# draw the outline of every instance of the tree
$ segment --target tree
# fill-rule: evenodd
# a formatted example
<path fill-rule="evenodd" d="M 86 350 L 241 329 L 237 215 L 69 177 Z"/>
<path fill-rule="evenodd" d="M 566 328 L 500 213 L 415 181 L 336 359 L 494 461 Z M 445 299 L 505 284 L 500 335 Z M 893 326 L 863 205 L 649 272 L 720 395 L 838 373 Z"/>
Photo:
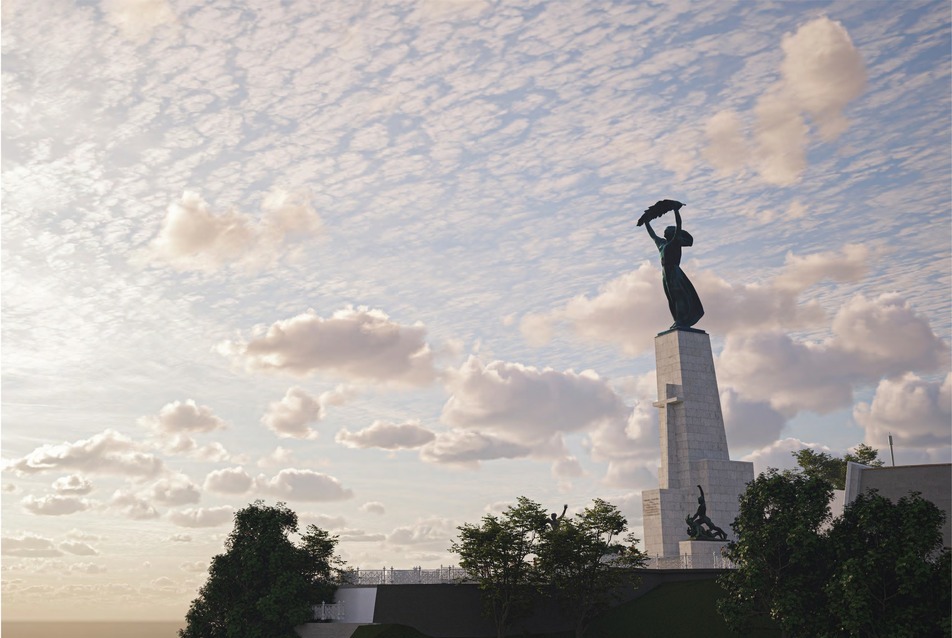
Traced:
<path fill-rule="evenodd" d="M 481 525 L 465 524 L 458 527 L 460 537 L 452 543 L 450 551 L 460 555 L 460 564 L 476 581 L 482 591 L 487 612 L 492 618 L 499 638 L 503 636 L 505 628 L 515 619 L 528 612 L 538 575 L 530 559 L 537 551 L 540 536 L 545 528 L 547 517 L 541 505 L 521 496 L 515 506 L 509 506 L 500 517 L 489 514 L 483 517 Z"/>
<path fill-rule="evenodd" d="M 618 543 L 619 536 L 627 530 L 627 521 L 615 506 L 600 499 L 595 499 L 593 505 L 571 519 L 563 519 L 560 524 L 544 534 L 539 548 L 537 565 L 546 583 L 553 587 L 573 623 L 576 637 L 581 638 L 590 621 L 613 601 L 620 587 L 626 580 L 631 581 L 630 568 L 643 566 L 648 559 L 636 546 L 638 541 L 630 534 L 625 538 L 626 544 Z"/>
<path fill-rule="evenodd" d="M 338 539 L 311 524 L 303 536 L 301 546 L 296 545 L 288 536 L 298 532 L 298 516 L 282 502 L 270 507 L 260 500 L 236 512 L 234 528 L 225 543 L 226 552 L 212 558 L 208 578 L 186 615 L 187 627 L 179 632 L 180 638 L 297 638 L 294 627 L 311 619 L 313 604 L 332 596 L 343 562 L 334 553 Z"/>
<path fill-rule="evenodd" d="M 847 505 L 841 518 L 836 520 L 828 535 L 833 555 L 833 571 L 825 591 L 836 617 L 838 628 L 845 635 L 876 637 L 881 636 L 898 637 L 939 636 L 949 629 L 950 592 L 949 551 L 942 551 L 941 529 L 945 516 L 937 506 L 914 493 L 894 503 L 872 490 Z"/>
<path fill-rule="evenodd" d="M 830 569 L 829 548 L 821 539 L 820 529 L 831 517 L 829 506 L 833 487 L 828 481 L 803 473 L 781 473 L 774 468 L 756 477 L 741 497 L 739 515 L 732 525 L 738 540 L 728 543 L 727 554 L 737 568 L 721 577 L 721 583 L 728 593 L 718 604 L 719 611 L 733 630 L 741 634 L 759 617 L 769 617 L 780 626 L 785 636 L 820 636 L 826 631 L 829 618 L 824 590 Z"/>
<path fill-rule="evenodd" d="M 843 458 L 835 457 L 828 453 L 805 448 L 791 453 L 796 460 L 802 472 L 808 475 L 823 479 L 831 483 L 835 489 L 841 490 L 845 489 L 847 466 L 848 462 L 853 462 L 880 468 L 884 462 L 878 459 L 878 450 L 864 444 L 859 444 L 852 453 L 848 452 Z"/>
<path fill-rule="evenodd" d="M 949 551 L 943 550 L 941 530 L 945 514 L 916 493 L 892 502 L 872 491 L 860 496 L 844 509 L 843 515 L 831 520 L 828 506 L 833 486 L 822 478 L 802 472 L 782 472 L 772 469 L 756 478 L 741 497 L 739 515 L 732 526 L 739 538 L 728 545 L 728 555 L 737 567 L 719 580 L 728 593 L 718 604 L 719 611 L 733 630 L 743 634 L 755 618 L 767 616 L 780 626 L 784 636 L 837 637 L 841 636 L 890 637 L 949 635 L 952 600 Z"/>

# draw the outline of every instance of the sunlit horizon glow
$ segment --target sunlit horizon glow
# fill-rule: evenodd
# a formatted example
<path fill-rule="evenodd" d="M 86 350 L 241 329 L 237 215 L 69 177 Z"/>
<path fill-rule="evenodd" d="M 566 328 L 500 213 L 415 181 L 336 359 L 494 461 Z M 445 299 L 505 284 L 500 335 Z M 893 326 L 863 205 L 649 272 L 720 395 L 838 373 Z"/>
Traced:
<path fill-rule="evenodd" d="M 757 469 L 793 466 L 791 452 L 806 446 L 840 455 L 863 441 L 887 455 L 891 433 L 898 464 L 952 461 L 952 197 L 950 10 L 947 2 L 507 2 L 466 1 L 221 3 L 184 0 L 43 0 L 3 4 L 2 325 L 2 598 L 4 619 L 180 620 L 229 532 L 234 512 L 256 499 L 286 502 L 301 518 L 339 535 L 341 553 L 351 566 L 408 568 L 456 564 L 448 549 L 457 527 L 524 497 L 576 513 L 598 496 L 619 506 L 641 536 L 641 490 L 657 486 L 659 455 L 653 337 L 670 324 L 655 247 L 636 221 L 642 210 L 662 197 L 684 201 L 684 225 L 696 239 L 682 261 L 707 310 L 698 327 L 711 335 L 732 458 L 751 460 Z"/>

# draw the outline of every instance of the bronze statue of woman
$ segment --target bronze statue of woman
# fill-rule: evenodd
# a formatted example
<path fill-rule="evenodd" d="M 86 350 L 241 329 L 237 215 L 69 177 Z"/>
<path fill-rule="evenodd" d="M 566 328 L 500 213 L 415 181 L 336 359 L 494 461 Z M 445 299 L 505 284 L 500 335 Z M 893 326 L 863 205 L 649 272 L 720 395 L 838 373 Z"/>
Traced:
<path fill-rule="evenodd" d="M 700 299 L 693 285 L 680 267 L 682 246 L 692 246 L 694 241 L 692 236 L 681 228 L 681 217 L 678 204 L 678 208 L 673 208 L 677 226 L 668 226 L 664 232 L 664 239 L 659 238 L 651 227 L 650 222 L 643 217 L 643 222 L 649 235 L 655 242 L 660 253 L 663 272 L 663 287 L 668 301 L 669 309 L 674 321 L 669 329 L 688 328 L 699 322 L 704 313 Z"/>

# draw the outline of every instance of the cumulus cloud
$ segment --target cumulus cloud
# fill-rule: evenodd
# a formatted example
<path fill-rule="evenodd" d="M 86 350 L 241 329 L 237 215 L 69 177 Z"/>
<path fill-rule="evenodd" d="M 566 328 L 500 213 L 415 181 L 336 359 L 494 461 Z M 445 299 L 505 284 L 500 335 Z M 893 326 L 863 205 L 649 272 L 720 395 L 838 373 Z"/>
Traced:
<path fill-rule="evenodd" d="M 486 364 L 478 356 L 472 356 L 458 368 L 444 373 L 445 387 L 451 395 L 442 409 L 441 421 L 453 429 L 439 433 L 420 449 L 420 458 L 427 462 L 452 464 L 470 468 L 478 467 L 480 461 L 531 456 L 556 460 L 568 458 L 563 437 L 567 433 L 587 431 L 612 422 L 624 422 L 630 410 L 607 382 L 592 371 L 577 373 L 570 370 L 562 372 L 496 360 Z"/>
<path fill-rule="evenodd" d="M 62 551 L 56 548 L 54 542 L 50 539 L 28 534 L 17 537 L 12 537 L 4 536 L 0 541 L 0 553 L 7 556 L 33 558 L 46 558 L 62 556 Z"/>
<path fill-rule="evenodd" d="M 819 126 L 821 136 L 828 140 L 837 137 L 849 125 L 842 113 L 848 103 L 861 95 L 866 87 L 867 75 L 864 62 L 859 52 L 854 46 L 848 33 L 841 23 L 825 17 L 820 17 L 805 24 L 793 34 L 785 34 L 781 44 L 784 54 L 781 70 L 785 90 L 796 102 Z"/>
<path fill-rule="evenodd" d="M 89 494 L 92 490 L 92 484 L 82 476 L 74 474 L 62 477 L 53 482 L 52 487 L 55 492 L 62 495 L 75 495 L 79 496 Z"/>
<path fill-rule="evenodd" d="M 849 244 L 839 250 L 800 256 L 788 252 L 783 266 L 772 279 L 762 283 L 733 284 L 708 271 L 701 271 L 691 276 L 697 287 L 703 290 L 706 313 L 699 327 L 723 334 L 766 330 L 799 328 L 818 325 L 827 318 L 818 302 L 802 300 L 801 296 L 804 291 L 822 281 L 854 282 L 864 276 L 875 251 L 866 246 Z M 622 275 L 602 286 L 596 296 L 578 295 L 562 307 L 545 314 L 527 315 L 520 326 L 529 344 L 541 346 L 543 337 L 552 335 L 555 323 L 564 322 L 583 340 L 617 344 L 626 354 L 636 355 L 651 349 L 658 326 L 666 326 L 671 320 L 664 298 L 661 270 L 646 260 L 636 270 Z"/>
<path fill-rule="evenodd" d="M 175 15 L 170 6 L 166 0 L 104 0 L 102 6 L 107 20 L 121 31 L 125 37 L 138 43 L 148 40 L 154 30 L 159 26 L 174 23 Z"/>
<path fill-rule="evenodd" d="M 436 435 L 430 430 L 422 426 L 417 421 L 395 424 L 376 420 L 372 425 L 357 432 L 352 433 L 345 428 L 339 431 L 335 438 L 336 442 L 352 448 L 380 448 L 390 450 L 412 448 L 418 448 L 434 440 Z"/>
<path fill-rule="evenodd" d="M 153 455 L 142 451 L 142 446 L 110 428 L 101 433 L 74 443 L 64 443 L 57 445 L 43 445 L 24 457 L 10 462 L 8 468 L 22 475 L 52 470 L 70 470 L 101 474 L 114 474 L 146 478 L 155 476 L 164 470 L 164 465 L 160 459 Z"/>
<path fill-rule="evenodd" d="M 237 266 L 259 268 L 273 265 L 281 255 L 289 251 L 296 240 L 316 236 L 321 228 L 320 219 L 305 197 L 281 191 L 275 191 L 266 196 L 262 205 L 263 211 L 259 221 L 250 215 L 233 210 L 214 214 L 200 194 L 185 190 L 180 200 L 170 205 L 157 236 L 150 245 L 151 255 L 180 270 L 214 271 L 226 266 Z"/>
<path fill-rule="evenodd" d="M 625 420 L 629 410 L 608 383 L 592 371 L 577 373 L 570 370 L 562 372 L 496 360 L 485 365 L 479 357 L 471 356 L 459 369 L 447 371 L 445 385 L 451 395 L 443 407 L 441 421 L 456 428 L 492 434 L 538 448 L 548 443 L 559 433 L 582 431 L 608 421 Z"/>
<path fill-rule="evenodd" d="M 355 394 L 354 389 L 341 385 L 331 391 L 326 391 L 316 398 L 297 386 L 288 389 L 284 397 L 279 401 L 270 403 L 268 410 L 260 421 L 281 438 L 316 439 L 319 433 L 308 425 L 319 421 L 325 417 L 327 406 L 338 406 L 343 404 Z"/>
<path fill-rule="evenodd" d="M 41 497 L 37 497 L 30 495 L 21 500 L 21 503 L 26 510 L 36 515 L 47 515 L 54 516 L 67 515 L 87 510 L 93 507 L 94 503 L 89 500 L 73 496 L 49 495 Z"/>
<path fill-rule="evenodd" d="M 794 33 L 784 35 L 781 44 L 783 58 L 780 68 L 781 79 L 765 90 L 754 105 L 753 145 L 748 144 L 740 116 L 732 111 L 721 111 L 711 117 L 705 125 L 707 144 L 703 154 L 716 169 L 728 173 L 739 172 L 749 165 L 769 184 L 788 186 L 797 182 L 807 165 L 806 151 L 809 143 L 810 128 L 807 119 L 817 126 L 821 140 L 832 141 L 849 126 L 843 112 L 848 103 L 859 97 L 865 89 L 867 76 L 864 62 L 843 25 L 826 17 L 819 17 L 803 25 Z"/>
<path fill-rule="evenodd" d="M 769 468 L 786 469 L 793 469 L 798 466 L 793 456 L 793 453 L 806 448 L 839 456 L 828 447 L 818 444 L 804 442 L 794 437 L 788 437 L 774 442 L 750 453 L 741 459 L 753 463 L 755 474 L 760 474 Z"/>
<path fill-rule="evenodd" d="M 189 508 L 182 510 L 170 512 L 168 516 L 169 520 L 174 524 L 183 527 L 195 528 L 212 527 L 219 526 L 232 520 L 234 509 L 230 506 L 219 506 L 221 507 L 199 508 Z"/>
<path fill-rule="evenodd" d="M 471 468 L 478 467 L 479 462 L 484 460 L 521 458 L 529 455 L 532 451 L 531 447 L 508 441 L 489 435 L 474 431 L 455 430 L 441 433 L 433 441 L 421 448 L 420 455 L 422 460 L 433 463 L 456 465 Z"/>
<path fill-rule="evenodd" d="M 365 502 L 359 509 L 364 512 L 382 515 L 386 513 L 385 507 L 383 503 L 375 501 Z"/>
<path fill-rule="evenodd" d="M 255 488 L 280 498 L 295 501 L 328 501 L 345 500 L 352 497 L 353 493 L 350 489 L 344 488 L 336 478 L 323 473 L 305 469 L 290 469 L 282 470 L 270 479 L 260 475 L 255 481 Z"/>
<path fill-rule="evenodd" d="M 172 435 L 184 433 L 202 433 L 223 429 L 227 426 L 223 420 L 216 416 L 208 406 L 198 406 L 194 400 L 189 399 L 183 402 L 175 401 L 162 407 L 157 415 L 139 418 L 139 423 L 159 433 Z"/>
<path fill-rule="evenodd" d="M 214 492 L 229 494 L 241 494 L 247 492 L 251 487 L 254 480 L 240 465 L 239 467 L 229 468 L 213 471 L 207 475 L 204 484 L 204 489 Z"/>
<path fill-rule="evenodd" d="M 875 447 L 882 447 L 892 433 L 896 445 L 905 448 L 948 448 L 952 442 L 950 427 L 952 420 L 952 374 L 948 374 L 942 382 L 929 382 L 912 373 L 907 373 L 898 377 L 881 380 L 870 403 L 859 403 L 854 407 L 853 414 L 855 421 L 865 429 L 865 442 Z"/>
<path fill-rule="evenodd" d="M 387 535 L 387 541 L 394 544 L 403 545 L 436 544 L 447 543 L 457 534 L 456 525 L 452 520 L 441 518 L 429 518 L 420 520 L 411 525 L 398 527 Z"/>
<path fill-rule="evenodd" d="M 287 448 L 279 446 L 270 453 L 264 456 L 258 460 L 257 465 L 259 467 L 287 466 L 293 464 L 295 459 L 293 451 Z"/>
<path fill-rule="evenodd" d="M 151 486 L 150 491 L 151 498 L 158 503 L 172 506 L 189 504 L 198 502 L 200 498 L 199 488 L 184 474 L 179 473 L 167 478 L 161 479 Z"/>
<path fill-rule="evenodd" d="M 760 448 L 777 440 L 787 422 L 787 418 L 783 414 L 776 410 L 766 401 L 744 401 L 731 387 L 720 392 L 720 398 L 726 434 L 730 449 L 735 450 L 743 448 Z"/>
<path fill-rule="evenodd" d="M 108 570 L 103 566 L 97 564 L 80 562 L 78 563 L 71 564 L 68 568 L 70 572 L 75 572 L 87 574 L 99 574 L 104 573 Z"/>
<path fill-rule="evenodd" d="M 404 326 L 394 322 L 382 311 L 361 307 L 355 308 L 349 306 L 324 319 L 311 310 L 290 319 L 276 322 L 266 329 L 257 330 L 248 341 L 242 339 L 219 344 L 219 351 L 242 361 L 247 369 L 253 371 L 284 372 L 300 376 L 320 372 L 339 375 L 356 381 L 401 383 L 411 385 L 422 385 L 431 382 L 435 376 L 432 353 L 425 340 L 426 330 L 422 324 Z"/>
<path fill-rule="evenodd" d="M 607 462 L 607 470 L 602 482 L 609 486 L 631 489 L 657 487 L 656 470 L 660 453 L 659 447 L 658 410 L 652 405 L 657 396 L 656 374 L 652 371 L 634 379 L 632 385 L 634 405 L 626 419 L 607 422 L 589 432 L 582 442 L 595 462 Z"/>
<path fill-rule="evenodd" d="M 130 491 L 119 489 L 114 492 L 109 504 L 113 508 L 121 512 L 130 519 L 137 520 L 149 520 L 159 517 L 160 514 L 147 498 Z"/>
<path fill-rule="evenodd" d="M 897 294 L 888 293 L 871 300 L 858 294 L 840 308 L 832 321 L 832 338 L 822 343 L 800 342 L 782 333 L 729 334 L 718 361 L 719 377 L 748 401 L 767 401 L 772 408 L 788 416 L 807 410 L 823 413 L 851 406 L 854 388 L 859 384 L 878 382 L 880 378 L 898 375 L 908 371 L 933 371 L 944 365 L 950 349 L 931 329 L 927 321 L 919 315 Z"/>

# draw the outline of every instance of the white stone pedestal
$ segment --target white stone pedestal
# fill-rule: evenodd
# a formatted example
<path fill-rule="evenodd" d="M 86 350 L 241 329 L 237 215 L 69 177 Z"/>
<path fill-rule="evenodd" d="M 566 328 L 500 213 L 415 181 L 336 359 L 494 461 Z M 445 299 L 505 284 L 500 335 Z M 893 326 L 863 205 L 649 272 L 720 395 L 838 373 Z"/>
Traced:
<path fill-rule="evenodd" d="M 658 394 L 660 400 L 653 405 L 660 409 L 659 422 L 661 450 L 661 465 L 659 469 L 659 489 L 643 491 L 644 537 L 647 555 L 670 558 L 681 554 L 680 541 L 688 541 L 686 517 L 695 513 L 698 506 L 698 484 L 704 489 L 707 516 L 732 537 L 731 523 L 739 513 L 738 499 L 753 477 L 753 463 L 730 461 L 709 337 L 703 330 L 677 329 L 660 333 L 655 340 Z"/>

